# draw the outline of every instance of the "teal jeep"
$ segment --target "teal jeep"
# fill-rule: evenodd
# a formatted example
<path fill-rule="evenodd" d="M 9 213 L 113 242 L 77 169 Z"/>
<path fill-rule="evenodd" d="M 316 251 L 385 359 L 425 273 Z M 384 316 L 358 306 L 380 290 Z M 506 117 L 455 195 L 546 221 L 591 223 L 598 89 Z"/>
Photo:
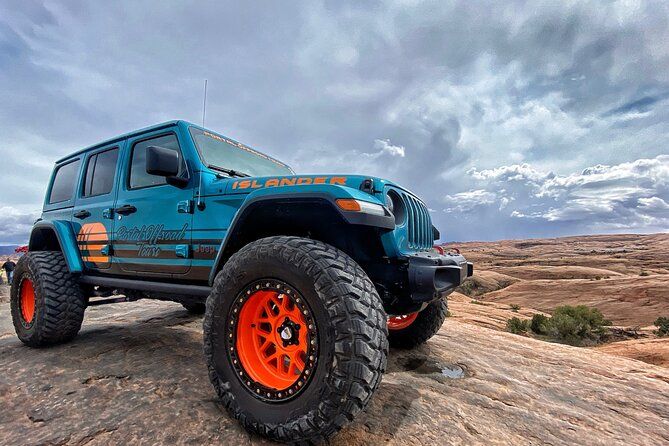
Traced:
<path fill-rule="evenodd" d="M 282 442 L 316 442 L 330 437 L 367 405 L 385 370 L 388 345 L 408 349 L 426 341 L 438 331 L 447 313 L 445 296 L 472 274 L 472 266 L 458 253 L 445 253 L 432 247 L 439 234 L 424 203 L 409 191 L 387 180 L 359 175 L 296 175 L 287 165 L 224 136 L 184 121 L 173 121 L 132 132 L 82 150 L 57 161 L 47 192 L 42 215 L 31 232 L 28 252 L 18 263 L 11 292 L 11 311 L 17 335 L 27 345 L 37 347 L 68 341 L 78 334 L 87 306 L 150 298 L 180 302 L 189 312 L 204 313 L 204 351 L 211 381 L 225 408 L 249 430 Z"/>

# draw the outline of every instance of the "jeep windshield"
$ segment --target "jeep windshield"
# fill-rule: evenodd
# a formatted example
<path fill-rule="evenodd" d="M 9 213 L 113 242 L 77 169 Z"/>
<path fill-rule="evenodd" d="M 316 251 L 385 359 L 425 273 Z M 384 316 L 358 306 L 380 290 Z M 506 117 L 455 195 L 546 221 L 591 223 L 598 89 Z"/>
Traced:
<path fill-rule="evenodd" d="M 235 141 L 199 128 L 191 127 L 190 132 L 203 163 L 213 169 L 221 171 L 231 176 L 260 176 L 293 175 L 294 173 L 288 166 L 272 158 Z"/>

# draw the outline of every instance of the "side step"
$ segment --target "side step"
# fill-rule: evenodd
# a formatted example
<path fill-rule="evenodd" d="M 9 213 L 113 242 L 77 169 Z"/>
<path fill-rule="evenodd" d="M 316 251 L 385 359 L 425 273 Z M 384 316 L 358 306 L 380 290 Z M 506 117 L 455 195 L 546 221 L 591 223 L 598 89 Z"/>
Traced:
<path fill-rule="evenodd" d="M 93 300 L 89 300 L 87 306 L 96 306 L 108 304 L 119 303 L 131 302 L 136 300 L 138 299 L 135 299 L 124 296 L 124 297 L 113 298 Z"/>
<path fill-rule="evenodd" d="M 186 296 L 208 296 L 211 291 L 211 287 L 205 286 L 181 284 L 139 280 L 134 280 L 106 277 L 81 275 L 79 278 L 80 283 L 97 286 L 101 286 L 124 290 L 148 291 Z"/>

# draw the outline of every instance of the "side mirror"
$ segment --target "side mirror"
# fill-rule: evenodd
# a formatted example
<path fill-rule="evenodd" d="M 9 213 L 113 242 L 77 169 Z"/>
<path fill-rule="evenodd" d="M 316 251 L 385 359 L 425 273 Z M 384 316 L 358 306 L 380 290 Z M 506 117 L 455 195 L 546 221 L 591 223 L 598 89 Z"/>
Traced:
<path fill-rule="evenodd" d="M 151 146 L 146 149 L 146 172 L 152 175 L 167 177 L 174 177 L 178 174 L 180 161 L 179 158 L 179 154 L 176 150 L 155 146 Z"/>

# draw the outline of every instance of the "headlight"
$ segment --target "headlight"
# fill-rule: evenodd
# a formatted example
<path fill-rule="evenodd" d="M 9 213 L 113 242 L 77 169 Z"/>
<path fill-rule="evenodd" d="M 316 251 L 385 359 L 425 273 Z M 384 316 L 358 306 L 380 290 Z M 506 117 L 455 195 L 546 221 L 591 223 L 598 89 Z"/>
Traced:
<path fill-rule="evenodd" d="M 337 204 L 342 210 L 354 212 L 361 212 L 373 215 L 384 216 L 386 215 L 385 209 L 382 205 L 354 199 L 337 199 L 336 202 Z"/>
<path fill-rule="evenodd" d="M 389 190 L 386 195 L 386 204 L 393 214 L 395 218 L 395 224 L 399 226 L 405 223 L 406 217 L 406 210 L 403 199 L 397 192 L 393 190 Z"/>
<path fill-rule="evenodd" d="M 387 194 L 386 193 L 385 199 L 386 207 L 391 211 L 389 212 L 394 213 L 394 205 L 393 201 L 389 195 Z"/>

